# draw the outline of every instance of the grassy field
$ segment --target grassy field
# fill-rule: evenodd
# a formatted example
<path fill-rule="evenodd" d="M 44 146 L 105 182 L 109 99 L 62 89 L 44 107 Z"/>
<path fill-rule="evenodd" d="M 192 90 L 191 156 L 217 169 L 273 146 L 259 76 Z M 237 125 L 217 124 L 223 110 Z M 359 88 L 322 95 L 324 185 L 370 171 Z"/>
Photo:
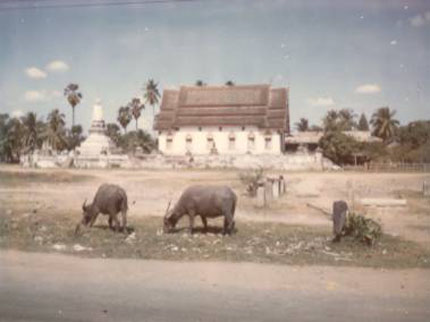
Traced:
<path fill-rule="evenodd" d="M 134 171 L 69 170 L 27 170 L 14 167 L 0 169 L 0 248 L 40 252 L 58 252 L 87 257 L 135 258 L 186 261 L 236 261 L 304 265 L 362 266 L 389 268 L 430 267 L 429 226 L 428 221 L 430 200 L 419 194 L 422 176 L 413 174 L 401 175 L 355 175 L 339 173 L 286 174 L 288 190 L 287 194 L 267 208 L 256 208 L 253 200 L 241 194 L 242 187 L 237 174 L 231 171 L 174 171 L 156 172 L 148 170 Z M 173 234 L 163 234 L 161 217 L 169 200 L 177 198 L 184 187 L 197 182 L 229 185 L 238 192 L 239 198 L 236 226 L 238 231 L 235 235 L 224 237 L 220 234 L 221 220 L 210 221 L 211 229 L 207 234 L 199 230 L 200 221 L 193 236 L 182 229 Z M 369 247 L 344 238 L 341 243 L 332 244 L 331 222 L 323 215 L 305 205 L 311 203 L 329 209 L 332 201 L 346 198 L 344 187 L 348 185 L 350 180 L 354 180 L 362 196 L 371 195 L 408 198 L 408 207 L 401 209 L 369 209 L 368 215 L 374 216 L 391 235 L 385 234 L 375 246 Z M 80 207 L 85 198 L 92 198 L 97 187 L 105 181 L 119 184 L 125 188 L 131 201 L 138 201 L 129 211 L 129 234 L 114 233 L 107 228 L 107 217 L 100 216 L 94 228 L 82 230 L 78 236 L 74 236 L 74 230 L 81 217 Z M 189 223 L 185 217 L 179 224 L 184 229 Z"/>
<path fill-rule="evenodd" d="M 185 261 L 240 261 L 302 265 L 361 266 L 387 268 L 404 268 L 417 267 L 430 268 L 430 253 L 415 243 L 384 235 L 376 245 L 371 247 L 357 243 L 349 239 L 345 239 L 340 243 L 332 244 L 329 229 L 273 223 L 237 222 L 238 232 L 232 236 L 222 236 L 220 232 L 221 222 L 213 221 L 208 233 L 204 233 L 198 226 L 192 236 L 186 231 L 187 219 L 181 221 L 182 229 L 172 234 L 163 234 L 161 228 L 161 218 L 157 217 L 138 218 L 132 222 L 128 234 L 115 233 L 109 229 L 105 223 L 106 218 L 99 218 L 99 224 L 90 229 L 84 229 L 75 237 L 76 216 L 64 213 L 46 214 L 29 213 L 18 216 L 1 215 L 0 228 L 0 247 L 5 248 L 39 252 L 59 252 L 87 257 L 98 257 L 156 259 Z"/>

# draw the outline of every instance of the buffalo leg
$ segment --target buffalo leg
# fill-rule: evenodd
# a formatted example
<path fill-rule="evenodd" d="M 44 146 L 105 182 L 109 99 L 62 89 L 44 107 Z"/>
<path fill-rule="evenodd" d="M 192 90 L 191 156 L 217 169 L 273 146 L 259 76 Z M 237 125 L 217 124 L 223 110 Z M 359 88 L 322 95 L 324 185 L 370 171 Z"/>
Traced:
<path fill-rule="evenodd" d="M 117 216 L 115 216 L 117 215 L 113 216 L 113 219 L 115 223 L 115 232 L 119 232 L 120 228 L 120 223 Z"/>
<path fill-rule="evenodd" d="M 92 227 L 96 220 L 98 216 L 98 213 L 96 214 L 92 217 L 90 222 L 89 227 Z"/>
<path fill-rule="evenodd" d="M 187 215 L 189 215 L 189 233 L 192 234 L 193 234 L 194 222 L 195 213 L 193 212 L 191 212 Z"/>
<path fill-rule="evenodd" d="M 207 232 L 208 229 L 207 218 L 203 216 L 201 216 L 201 219 L 204 227 L 204 231 Z"/>
<path fill-rule="evenodd" d="M 226 214 L 224 217 L 224 228 L 223 233 L 224 235 L 227 234 L 231 235 L 233 231 L 235 223 L 234 222 L 233 215 L 229 214 Z"/>
<path fill-rule="evenodd" d="M 122 219 L 122 228 L 124 233 L 127 233 L 127 213 L 126 211 L 122 211 L 121 213 Z"/>

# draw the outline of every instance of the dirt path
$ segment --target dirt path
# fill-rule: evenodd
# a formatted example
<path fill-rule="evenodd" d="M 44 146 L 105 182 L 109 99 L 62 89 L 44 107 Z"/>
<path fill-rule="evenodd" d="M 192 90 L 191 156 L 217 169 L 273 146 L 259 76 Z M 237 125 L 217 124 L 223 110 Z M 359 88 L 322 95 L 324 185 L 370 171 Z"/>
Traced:
<path fill-rule="evenodd" d="M 189 263 L 101 259 L 84 259 L 59 255 L 0 251 L 0 321 L 217 321 L 364 321 L 427 321 L 429 315 L 430 283 L 428 270 L 382 270 L 355 268 L 309 267 L 281 266 L 241 263 Z"/>

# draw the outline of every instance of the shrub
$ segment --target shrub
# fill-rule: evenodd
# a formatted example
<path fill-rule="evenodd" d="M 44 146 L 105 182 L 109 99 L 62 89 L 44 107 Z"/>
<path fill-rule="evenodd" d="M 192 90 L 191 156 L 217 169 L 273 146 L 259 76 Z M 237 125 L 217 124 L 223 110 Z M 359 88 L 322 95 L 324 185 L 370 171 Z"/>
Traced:
<path fill-rule="evenodd" d="M 239 174 L 239 178 L 242 183 L 246 185 L 246 189 L 249 196 L 254 197 L 256 196 L 259 183 L 263 180 L 264 174 L 264 169 L 260 167 L 261 168 L 250 170 L 248 170 L 244 172 L 240 172 Z"/>
<path fill-rule="evenodd" d="M 360 242 L 365 243 L 370 246 L 374 245 L 377 240 L 379 240 L 382 234 L 382 230 L 381 225 L 374 220 L 369 218 L 367 218 L 360 214 L 356 214 L 352 212 L 348 214 L 345 226 L 344 227 L 344 235 L 353 237 L 356 240 Z"/>

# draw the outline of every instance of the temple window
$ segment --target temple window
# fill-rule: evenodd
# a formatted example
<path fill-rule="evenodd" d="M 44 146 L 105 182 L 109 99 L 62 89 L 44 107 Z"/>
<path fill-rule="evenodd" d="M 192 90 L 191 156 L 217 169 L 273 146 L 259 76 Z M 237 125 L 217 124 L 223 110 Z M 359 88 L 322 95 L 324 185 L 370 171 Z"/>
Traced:
<path fill-rule="evenodd" d="M 173 142 L 173 136 L 171 132 L 168 132 L 168 133 L 166 137 L 166 149 L 169 150 L 172 148 Z"/>
<path fill-rule="evenodd" d="M 187 134 L 186 139 L 186 149 L 187 151 L 191 151 L 192 149 L 192 136 L 189 134 Z"/>
<path fill-rule="evenodd" d="M 265 135 L 265 149 L 267 150 L 271 150 L 272 148 L 272 136 L 271 132 L 266 132 Z"/>
<path fill-rule="evenodd" d="M 255 148 L 255 136 L 253 132 L 250 132 L 248 135 L 248 150 L 254 150 Z"/>
<path fill-rule="evenodd" d="M 229 135 L 229 150 L 234 150 L 236 146 L 236 138 L 234 133 L 232 131 Z"/>
<path fill-rule="evenodd" d="M 210 150 L 214 147 L 214 143 L 213 136 L 210 132 L 207 136 L 207 149 Z"/>

